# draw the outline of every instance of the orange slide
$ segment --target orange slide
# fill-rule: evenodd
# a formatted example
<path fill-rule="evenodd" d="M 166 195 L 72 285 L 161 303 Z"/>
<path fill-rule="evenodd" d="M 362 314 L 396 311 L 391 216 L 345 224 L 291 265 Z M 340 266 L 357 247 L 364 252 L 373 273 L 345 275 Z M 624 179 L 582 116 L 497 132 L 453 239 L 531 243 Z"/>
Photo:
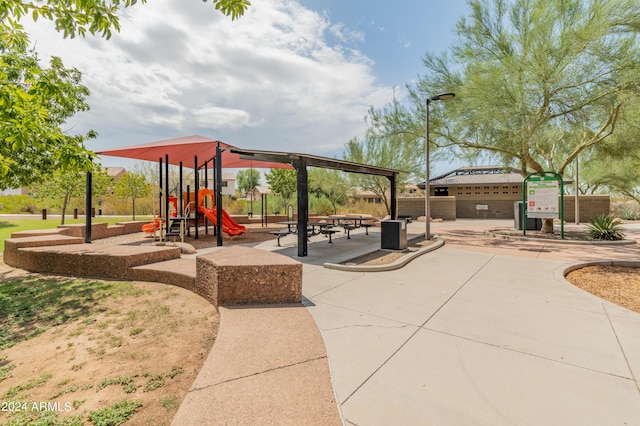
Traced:
<path fill-rule="evenodd" d="M 153 233 L 157 230 L 163 225 L 160 223 L 165 221 L 163 219 L 162 222 L 160 217 L 156 217 L 155 220 L 147 224 L 143 225 L 141 231 L 149 233 Z"/>
<path fill-rule="evenodd" d="M 244 234 L 247 228 L 235 222 L 227 212 L 222 208 L 222 230 L 229 235 L 232 236 Z M 211 208 L 207 208 L 203 206 L 198 207 L 199 212 L 203 214 L 215 225 L 217 225 L 217 212 L 215 206 Z"/>

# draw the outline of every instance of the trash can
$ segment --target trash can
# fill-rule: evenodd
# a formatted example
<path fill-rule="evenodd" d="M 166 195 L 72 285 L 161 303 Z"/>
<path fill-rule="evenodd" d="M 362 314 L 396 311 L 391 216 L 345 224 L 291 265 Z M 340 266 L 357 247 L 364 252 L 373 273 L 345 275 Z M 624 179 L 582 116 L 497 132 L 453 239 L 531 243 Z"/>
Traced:
<path fill-rule="evenodd" d="M 387 220 L 381 222 L 381 249 L 402 250 L 407 249 L 407 224 L 405 220 Z"/>
<path fill-rule="evenodd" d="M 514 204 L 514 226 L 516 230 L 523 230 L 522 222 L 523 208 L 523 201 L 516 201 Z M 526 222 L 526 230 L 540 230 L 542 227 L 542 218 L 531 218 L 527 217 Z"/>

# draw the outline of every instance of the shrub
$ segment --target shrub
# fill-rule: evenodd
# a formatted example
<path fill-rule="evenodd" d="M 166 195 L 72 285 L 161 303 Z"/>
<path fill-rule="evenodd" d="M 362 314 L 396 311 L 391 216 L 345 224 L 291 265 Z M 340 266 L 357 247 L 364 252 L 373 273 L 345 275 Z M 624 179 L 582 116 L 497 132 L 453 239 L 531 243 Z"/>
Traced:
<path fill-rule="evenodd" d="M 640 219 L 640 212 L 635 211 L 633 208 L 627 207 L 626 206 L 622 208 L 620 213 L 620 217 L 625 220 L 636 220 Z"/>
<path fill-rule="evenodd" d="M 143 405 L 137 401 L 130 401 L 126 399 L 109 407 L 90 412 L 89 417 L 92 423 L 97 426 L 115 426 L 120 425 L 132 417 L 137 409 Z"/>
<path fill-rule="evenodd" d="M 595 240 L 606 240 L 613 241 L 625 239 L 625 236 L 620 227 L 620 221 L 613 217 L 615 216 L 602 214 L 591 219 L 588 226 L 589 230 L 589 235 Z"/>

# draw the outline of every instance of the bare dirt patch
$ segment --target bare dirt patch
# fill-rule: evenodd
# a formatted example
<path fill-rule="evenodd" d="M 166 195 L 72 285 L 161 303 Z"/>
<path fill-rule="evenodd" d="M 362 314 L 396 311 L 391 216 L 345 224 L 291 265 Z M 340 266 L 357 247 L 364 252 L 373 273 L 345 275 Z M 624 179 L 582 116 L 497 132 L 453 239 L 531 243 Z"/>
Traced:
<path fill-rule="evenodd" d="M 640 313 L 640 268 L 605 265 L 592 265 L 570 272 L 566 277 L 567 280 L 578 287 L 599 297 L 634 311 Z"/>
<path fill-rule="evenodd" d="M 16 303 L 23 303 L 26 310 L 31 304 L 20 300 L 22 291 L 28 292 L 38 310 L 28 322 L 22 323 L 17 318 L 23 310 L 7 308 L 11 315 L 0 315 L 0 328 L 5 348 L 0 351 L 0 423 L 31 425 L 39 418 L 67 418 L 70 424 L 90 424 L 90 413 L 109 408 L 115 403 L 126 401 L 139 406 L 127 424 L 138 425 L 169 425 L 172 419 L 208 355 L 215 339 L 219 318 L 215 308 L 202 298 L 184 289 L 159 283 L 93 281 L 25 274 L 27 281 L 23 290 L 9 280 L 0 283 L 0 309 L 11 296 Z M 47 296 L 47 303 L 41 303 L 38 298 Z M 56 424 L 52 420 L 38 424 Z M 69 281 L 78 282 L 70 287 Z"/>

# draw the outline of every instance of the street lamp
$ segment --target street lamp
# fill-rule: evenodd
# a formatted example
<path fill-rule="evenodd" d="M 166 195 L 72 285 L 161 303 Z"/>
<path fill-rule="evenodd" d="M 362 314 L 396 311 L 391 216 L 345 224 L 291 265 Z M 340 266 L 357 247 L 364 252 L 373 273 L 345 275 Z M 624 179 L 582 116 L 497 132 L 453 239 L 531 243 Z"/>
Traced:
<path fill-rule="evenodd" d="M 426 104 L 426 114 L 425 137 L 425 159 L 426 163 L 425 180 L 425 221 L 426 225 L 425 234 L 425 241 L 430 240 L 430 186 L 429 182 L 430 178 L 429 166 L 430 162 L 429 135 L 429 106 L 432 101 L 447 100 L 455 97 L 455 93 L 448 92 L 446 93 L 439 94 L 427 99 Z"/>

